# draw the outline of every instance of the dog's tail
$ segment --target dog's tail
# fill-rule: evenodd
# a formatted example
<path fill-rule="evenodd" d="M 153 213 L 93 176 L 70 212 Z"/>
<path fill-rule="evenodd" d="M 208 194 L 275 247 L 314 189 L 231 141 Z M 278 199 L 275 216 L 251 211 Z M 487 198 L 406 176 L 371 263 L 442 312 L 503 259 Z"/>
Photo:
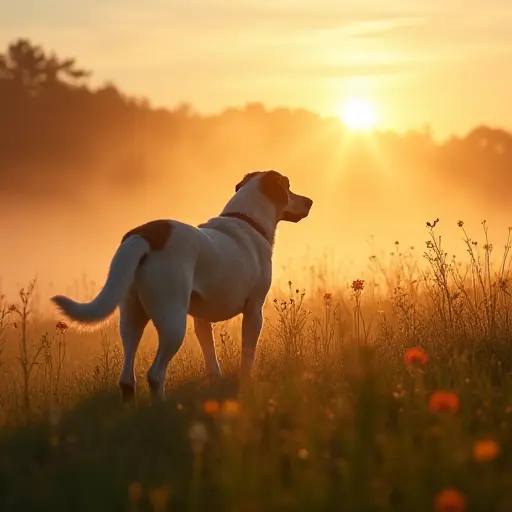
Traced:
<path fill-rule="evenodd" d="M 69 320 L 91 327 L 99 324 L 113 313 L 128 291 L 134 279 L 136 270 L 142 258 L 148 254 L 150 250 L 148 242 L 140 236 L 132 235 L 121 244 L 113 257 L 104 287 L 92 301 L 87 303 L 79 303 L 65 296 L 59 295 L 50 298 Z"/>

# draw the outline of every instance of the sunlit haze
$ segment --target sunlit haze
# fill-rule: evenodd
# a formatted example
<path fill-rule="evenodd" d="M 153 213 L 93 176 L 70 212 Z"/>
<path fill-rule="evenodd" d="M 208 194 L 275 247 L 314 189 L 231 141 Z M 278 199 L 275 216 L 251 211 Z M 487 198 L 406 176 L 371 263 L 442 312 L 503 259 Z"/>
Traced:
<path fill-rule="evenodd" d="M 402 130 L 431 123 L 437 135 L 467 131 L 474 123 L 508 124 L 512 116 L 512 103 L 507 101 L 512 85 L 512 71 L 508 64 L 512 46 L 512 11 L 507 0 L 490 0 L 484 4 L 474 0 L 458 3 L 440 1 L 407 0 L 341 2 L 333 0 L 304 1 L 235 0 L 153 1 L 145 4 L 135 0 L 72 2 L 61 0 L 20 0 L 15 2 L 3 1 L 0 6 L 0 44 L 4 46 L 15 37 L 26 36 L 49 49 L 69 54 L 94 72 L 93 83 L 112 81 L 128 94 L 146 97 L 156 106 L 172 106 L 183 101 L 191 102 L 199 111 L 211 113 L 249 101 L 261 101 L 270 106 L 302 107 L 327 115 L 334 115 L 341 95 L 372 95 L 381 107 L 383 125 Z"/>
<path fill-rule="evenodd" d="M 34 275 L 63 293 L 83 278 L 102 284 L 111 257 L 124 233 L 136 224 L 156 218 L 176 218 L 196 225 L 219 212 L 244 174 L 257 169 L 276 169 L 290 177 L 293 191 L 311 196 L 315 202 L 310 217 L 296 225 L 280 224 L 275 254 L 276 277 L 298 276 L 320 258 L 331 270 L 350 278 L 363 273 L 372 254 L 379 251 L 388 258 L 400 241 L 400 251 L 412 246 L 420 258 L 426 241 L 425 222 L 438 217 L 450 252 L 464 254 L 456 224 L 462 218 L 477 233 L 486 218 L 499 245 L 512 221 L 509 197 L 511 139 L 506 131 L 512 124 L 512 72 L 508 62 L 512 46 L 512 12 L 505 0 L 492 0 L 485 5 L 472 0 L 460 6 L 442 1 L 338 2 L 323 0 L 312 2 L 156 1 L 146 4 L 133 0 L 80 2 L 18 0 L 0 6 L 0 41 L 2 52 L 22 37 L 61 59 L 75 59 L 75 67 L 91 75 L 70 74 L 66 80 L 74 84 L 70 92 L 48 77 L 25 86 L 35 102 L 16 103 L 21 96 L 7 91 L 2 112 L 3 130 L 1 222 L 3 233 L 0 288 L 10 293 Z"/>

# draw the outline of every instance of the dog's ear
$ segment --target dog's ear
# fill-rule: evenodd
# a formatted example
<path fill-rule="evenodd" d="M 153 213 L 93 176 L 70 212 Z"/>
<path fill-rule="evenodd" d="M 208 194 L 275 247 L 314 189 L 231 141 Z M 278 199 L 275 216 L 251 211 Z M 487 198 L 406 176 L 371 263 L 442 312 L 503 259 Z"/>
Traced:
<path fill-rule="evenodd" d="M 288 184 L 287 179 L 277 172 L 273 170 L 266 172 L 260 181 L 260 188 L 263 194 L 264 194 L 277 206 L 282 207 L 288 203 Z"/>
<path fill-rule="evenodd" d="M 246 174 L 242 180 L 237 184 L 235 188 L 235 192 L 237 192 L 249 181 L 257 175 L 259 174 L 258 172 L 254 172 L 252 173 Z"/>

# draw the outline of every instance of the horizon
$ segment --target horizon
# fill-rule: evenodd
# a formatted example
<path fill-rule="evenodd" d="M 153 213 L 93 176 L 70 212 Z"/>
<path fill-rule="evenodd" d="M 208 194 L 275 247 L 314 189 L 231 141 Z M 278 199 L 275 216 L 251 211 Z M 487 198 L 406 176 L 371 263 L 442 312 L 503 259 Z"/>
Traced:
<path fill-rule="evenodd" d="M 302 108 L 326 117 L 336 116 L 341 102 L 354 95 L 369 97 L 379 110 L 379 129 L 401 132 L 430 125 L 435 139 L 468 132 L 475 125 L 512 127 L 512 104 L 503 100 L 512 86 L 512 73 L 506 65 L 512 37 L 506 28 L 512 19 L 512 13 L 503 0 L 492 0 L 482 13 L 481 5 L 471 1 L 460 10 L 436 1 L 426 6 L 419 0 L 406 3 L 396 0 L 383 7 L 372 1 L 340 7 L 330 0 L 324 0 L 314 8 L 307 2 L 284 2 L 278 7 L 269 2 L 236 5 L 229 0 L 210 5 L 202 0 L 191 3 L 155 1 L 150 7 L 137 5 L 134 1 L 84 4 L 70 5 L 58 0 L 49 0 L 43 7 L 32 0 L 23 0 L 2 8 L 0 19 L 0 45 L 4 46 L 21 35 L 62 56 L 76 58 L 79 65 L 93 71 L 92 86 L 112 82 L 130 96 L 148 99 L 154 108 L 171 108 L 182 103 L 189 103 L 204 115 L 216 114 L 231 106 L 260 102 L 271 108 Z"/>

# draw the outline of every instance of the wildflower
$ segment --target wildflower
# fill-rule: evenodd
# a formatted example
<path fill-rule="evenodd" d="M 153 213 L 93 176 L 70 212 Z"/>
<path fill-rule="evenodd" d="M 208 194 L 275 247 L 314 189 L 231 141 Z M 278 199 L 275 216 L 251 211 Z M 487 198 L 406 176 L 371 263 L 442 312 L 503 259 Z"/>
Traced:
<path fill-rule="evenodd" d="M 218 413 L 220 409 L 220 405 L 218 401 L 214 400 L 208 400 L 203 403 L 203 410 L 206 414 L 211 415 Z"/>
<path fill-rule="evenodd" d="M 133 503 L 136 503 L 141 499 L 142 495 L 142 486 L 140 482 L 132 482 L 128 487 L 128 493 L 129 501 Z"/>
<path fill-rule="evenodd" d="M 425 350 L 420 347 L 413 347 L 408 349 L 405 353 L 404 357 L 404 361 L 407 366 L 414 366 L 425 365 L 428 361 L 428 356 Z"/>
<path fill-rule="evenodd" d="M 273 399 L 269 399 L 267 403 L 267 411 L 271 414 L 272 414 L 276 411 L 277 407 L 277 402 Z"/>
<path fill-rule="evenodd" d="M 12 313 L 12 312 L 16 312 L 17 310 L 17 306 L 13 304 L 9 307 L 8 311 Z"/>
<path fill-rule="evenodd" d="M 437 512 L 463 512 L 466 508 L 466 499 L 464 494 L 458 490 L 453 488 L 448 488 L 437 494 L 434 504 L 434 507 Z"/>
<path fill-rule="evenodd" d="M 459 407 L 459 400 L 458 395 L 454 393 L 449 391 L 434 391 L 430 396 L 428 405 L 430 412 L 435 413 L 454 413 L 458 411 Z"/>
<path fill-rule="evenodd" d="M 192 450 L 197 455 L 203 452 L 204 447 L 208 439 L 208 432 L 205 426 L 202 422 L 193 422 L 190 426 L 188 430 L 188 435 Z"/>
<path fill-rule="evenodd" d="M 309 452 L 305 448 L 301 448 L 298 452 L 298 457 L 302 460 L 307 460 L 309 457 Z"/>
<path fill-rule="evenodd" d="M 63 321 L 59 321 L 56 325 L 56 329 L 63 332 L 67 330 L 68 329 L 68 325 L 64 322 Z"/>
<path fill-rule="evenodd" d="M 457 227 L 461 227 L 461 229 L 464 225 L 464 222 L 461 220 L 459 220 L 457 224 L 459 226 Z"/>
<path fill-rule="evenodd" d="M 474 459 L 479 462 L 487 462 L 495 459 L 499 455 L 500 451 L 500 447 L 494 440 L 490 439 L 484 439 L 476 442 L 473 446 L 472 454 Z"/>
<path fill-rule="evenodd" d="M 400 400 L 406 395 L 406 391 L 402 388 L 401 384 L 398 384 L 397 387 L 396 391 L 395 391 L 392 393 L 394 398 L 398 400 Z"/>
<path fill-rule="evenodd" d="M 240 411 L 240 405 L 238 401 L 234 400 L 226 400 L 222 405 L 222 414 L 227 417 L 235 417 L 239 415 Z"/>
<path fill-rule="evenodd" d="M 362 291 L 364 288 L 364 280 L 357 279 L 359 280 L 353 280 L 351 287 L 354 291 Z"/>
<path fill-rule="evenodd" d="M 166 506 L 168 502 L 170 493 L 170 488 L 167 484 L 160 487 L 151 490 L 149 494 L 149 499 L 153 509 L 156 512 L 166 511 Z"/>

